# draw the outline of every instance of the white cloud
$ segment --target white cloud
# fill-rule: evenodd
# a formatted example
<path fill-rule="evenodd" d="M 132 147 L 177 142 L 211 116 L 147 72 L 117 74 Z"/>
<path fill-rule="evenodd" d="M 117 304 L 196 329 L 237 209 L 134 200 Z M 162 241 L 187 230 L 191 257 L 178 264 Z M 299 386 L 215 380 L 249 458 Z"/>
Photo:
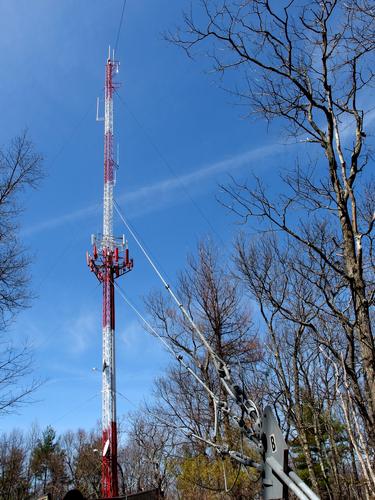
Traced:
<path fill-rule="evenodd" d="M 82 311 L 78 316 L 77 316 L 68 321 L 62 331 L 63 335 L 65 336 L 68 343 L 68 349 L 73 354 L 81 354 L 89 348 L 98 337 L 98 329 L 97 316 L 90 311 Z"/>
<path fill-rule="evenodd" d="M 177 197 L 181 200 L 181 193 L 180 189 L 188 189 L 188 193 L 192 194 L 202 189 L 203 182 L 221 173 L 228 173 L 245 166 L 250 166 L 253 161 L 273 155 L 280 152 L 283 147 L 281 144 L 273 144 L 253 149 L 247 152 L 227 159 L 203 166 L 203 167 L 185 175 L 178 177 L 172 177 L 153 184 L 144 186 L 136 190 L 129 193 L 124 193 L 117 197 L 117 201 L 122 203 L 126 200 L 128 211 L 132 212 L 132 217 L 142 215 L 176 202 Z M 100 204 L 95 204 L 41 222 L 27 228 L 22 233 L 26 235 L 34 234 L 39 232 L 57 227 L 78 219 L 82 219 L 99 212 L 101 208 Z"/>
<path fill-rule="evenodd" d="M 49 219 L 47 219 L 41 222 L 23 229 L 23 234 L 26 235 L 33 234 L 63 225 L 66 223 L 79 219 L 84 218 L 96 213 L 99 213 L 101 206 L 100 204 L 96 204 L 74 211 Z"/>

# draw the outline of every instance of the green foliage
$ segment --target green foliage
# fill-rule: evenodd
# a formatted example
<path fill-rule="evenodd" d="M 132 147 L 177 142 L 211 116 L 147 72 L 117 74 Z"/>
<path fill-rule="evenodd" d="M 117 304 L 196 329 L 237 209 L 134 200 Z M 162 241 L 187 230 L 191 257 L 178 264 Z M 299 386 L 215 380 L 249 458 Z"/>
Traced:
<path fill-rule="evenodd" d="M 41 493 L 53 493 L 57 494 L 61 492 L 64 484 L 66 483 L 66 478 L 64 460 L 65 454 L 56 438 L 56 434 L 53 428 L 48 426 L 43 433 L 41 439 L 38 440 L 37 444 L 32 452 L 30 465 L 32 474 L 37 482 Z"/>
<path fill-rule="evenodd" d="M 313 469 L 319 485 L 322 489 L 327 482 L 327 476 L 331 469 L 330 459 L 335 452 L 338 455 L 339 463 L 344 463 L 349 451 L 349 444 L 345 426 L 338 420 L 334 418 L 327 412 L 317 412 L 309 403 L 303 404 L 302 413 L 303 427 L 306 435 L 306 439 L 313 465 Z M 294 465 L 298 474 L 306 483 L 311 485 L 311 479 L 309 473 L 305 454 L 299 437 L 297 437 L 289 441 L 289 445 Z M 323 464 L 324 474 L 322 470 L 321 463 Z"/>
<path fill-rule="evenodd" d="M 177 477 L 177 489 L 183 499 L 197 499 L 234 498 L 239 499 L 244 498 L 252 498 L 259 489 L 258 484 L 256 484 L 257 476 L 250 471 L 246 471 L 239 467 L 238 463 L 234 463 L 228 458 L 213 458 L 203 454 L 182 458 L 178 464 L 179 473 Z"/>

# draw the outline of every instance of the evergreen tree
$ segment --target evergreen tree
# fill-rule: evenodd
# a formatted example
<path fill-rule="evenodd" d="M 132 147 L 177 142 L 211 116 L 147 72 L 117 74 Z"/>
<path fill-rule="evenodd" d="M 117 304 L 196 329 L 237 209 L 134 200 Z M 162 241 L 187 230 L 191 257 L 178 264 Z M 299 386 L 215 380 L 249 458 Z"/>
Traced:
<path fill-rule="evenodd" d="M 66 482 L 66 477 L 64 463 L 64 459 L 65 455 L 56 437 L 56 433 L 52 427 L 48 426 L 43 433 L 41 438 L 38 442 L 32 453 L 31 460 L 31 470 L 34 477 L 35 492 L 44 494 L 49 493 L 59 495 L 62 491 Z"/>

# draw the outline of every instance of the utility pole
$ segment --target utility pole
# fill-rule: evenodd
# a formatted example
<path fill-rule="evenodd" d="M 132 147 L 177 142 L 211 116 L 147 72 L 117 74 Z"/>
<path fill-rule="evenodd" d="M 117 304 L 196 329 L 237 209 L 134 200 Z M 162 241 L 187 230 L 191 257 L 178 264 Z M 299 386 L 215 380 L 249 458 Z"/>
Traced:
<path fill-rule="evenodd" d="M 116 167 L 113 154 L 113 96 L 116 85 L 113 80 L 119 69 L 119 63 L 114 59 L 114 55 L 109 48 L 109 53 L 105 68 L 104 136 L 104 185 L 103 208 L 103 234 L 92 237 L 92 255 L 87 254 L 87 263 L 90 269 L 102 284 L 103 292 L 102 341 L 102 481 L 101 488 L 103 497 L 110 498 L 118 496 L 117 451 L 116 385 L 115 354 L 115 293 L 114 280 L 121 276 L 133 268 L 133 260 L 129 258 L 128 246 L 124 236 L 117 238 L 113 236 L 113 215 L 114 199 L 113 195 L 115 182 L 114 171 Z"/>

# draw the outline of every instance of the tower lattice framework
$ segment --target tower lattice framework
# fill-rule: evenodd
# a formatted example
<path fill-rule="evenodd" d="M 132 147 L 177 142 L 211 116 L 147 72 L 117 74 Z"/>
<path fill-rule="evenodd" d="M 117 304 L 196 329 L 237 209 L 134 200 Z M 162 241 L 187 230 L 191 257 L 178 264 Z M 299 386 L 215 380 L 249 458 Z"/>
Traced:
<path fill-rule="evenodd" d="M 134 260 L 129 259 L 129 251 L 124 237 L 118 238 L 113 236 L 114 187 L 115 183 L 114 172 L 116 166 L 113 155 L 113 96 L 115 88 L 114 77 L 118 72 L 119 64 L 109 52 L 105 72 L 104 134 L 104 185 L 103 208 L 103 234 L 92 237 L 92 255 L 87 254 L 87 263 L 91 270 L 102 284 L 103 290 L 102 337 L 102 496 L 106 498 L 118 497 L 117 450 L 116 384 L 115 353 L 115 291 L 114 280 L 132 269 Z"/>

